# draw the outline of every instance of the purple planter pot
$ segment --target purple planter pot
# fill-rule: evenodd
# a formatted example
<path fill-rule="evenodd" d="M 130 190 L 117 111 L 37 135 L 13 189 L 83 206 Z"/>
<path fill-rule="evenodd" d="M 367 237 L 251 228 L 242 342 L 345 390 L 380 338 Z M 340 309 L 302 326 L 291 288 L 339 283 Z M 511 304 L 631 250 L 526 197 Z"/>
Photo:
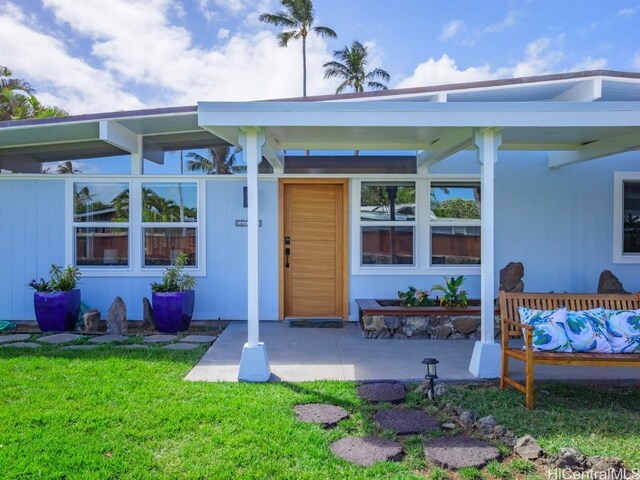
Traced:
<path fill-rule="evenodd" d="M 195 292 L 193 290 L 178 292 L 152 292 L 152 303 L 154 319 L 156 324 L 157 330 L 164 333 L 173 333 L 188 330 L 191 320 L 194 308 Z"/>
<path fill-rule="evenodd" d="M 40 328 L 44 332 L 48 332 L 52 331 L 59 332 L 75 330 L 75 326 L 78 318 L 81 300 L 81 293 L 78 288 L 73 290 L 64 292 L 34 292 L 34 304 L 36 319 Z"/>

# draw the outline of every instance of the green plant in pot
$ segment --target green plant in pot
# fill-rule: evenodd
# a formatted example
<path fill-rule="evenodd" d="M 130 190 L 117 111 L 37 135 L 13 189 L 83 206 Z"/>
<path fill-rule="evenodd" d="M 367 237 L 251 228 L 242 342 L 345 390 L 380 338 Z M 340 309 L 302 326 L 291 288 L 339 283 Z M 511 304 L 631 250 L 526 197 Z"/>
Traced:
<path fill-rule="evenodd" d="M 409 286 L 407 291 L 398 291 L 398 296 L 400 300 L 402 306 L 410 306 L 417 307 L 430 306 L 434 304 L 433 300 L 429 298 L 430 292 L 425 290 L 419 290 L 412 286 Z"/>
<path fill-rule="evenodd" d="M 445 285 L 436 285 L 432 287 L 432 291 L 439 291 L 443 293 L 439 300 L 441 306 L 450 307 L 468 307 L 468 301 L 466 290 L 461 290 L 461 286 L 465 280 L 464 276 L 460 276 L 456 277 L 445 277 Z"/>
<path fill-rule="evenodd" d="M 194 308 L 195 293 L 193 289 L 196 283 L 194 277 L 183 273 L 183 269 L 187 265 L 188 257 L 183 251 L 178 256 L 172 265 L 165 269 L 163 273 L 162 282 L 155 282 L 151 283 L 152 293 L 152 304 L 155 323 L 158 330 L 165 333 L 173 333 L 188 330 L 191 320 Z"/>
<path fill-rule="evenodd" d="M 34 308 L 37 322 L 41 330 L 45 332 L 54 331 L 60 332 L 74 330 L 79 314 L 81 302 L 81 291 L 76 288 L 80 277 L 80 273 L 77 267 L 70 265 L 64 268 L 52 263 L 50 270 L 50 279 L 45 281 L 42 277 L 40 281 L 32 280 L 28 286 L 34 289 Z"/>

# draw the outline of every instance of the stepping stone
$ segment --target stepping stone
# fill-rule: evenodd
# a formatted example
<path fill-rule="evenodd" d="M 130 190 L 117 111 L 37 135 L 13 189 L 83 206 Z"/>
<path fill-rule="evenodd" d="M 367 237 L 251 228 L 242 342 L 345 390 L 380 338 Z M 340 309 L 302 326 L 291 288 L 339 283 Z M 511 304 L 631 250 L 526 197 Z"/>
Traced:
<path fill-rule="evenodd" d="M 403 449 L 400 444 L 392 441 L 376 437 L 345 437 L 333 443 L 330 448 L 334 455 L 351 463 L 363 466 L 369 466 L 382 461 L 398 461 L 402 459 L 403 453 Z"/>
<path fill-rule="evenodd" d="M 120 345 L 115 348 L 132 350 L 143 349 L 147 349 L 149 348 L 148 345 L 134 344 L 130 344 L 128 345 Z"/>
<path fill-rule="evenodd" d="M 181 342 L 192 343 L 213 343 L 213 342 L 216 338 L 215 336 L 207 335 L 188 335 L 186 336 L 180 340 Z"/>
<path fill-rule="evenodd" d="M 191 343 L 176 343 L 174 344 L 170 344 L 163 347 L 162 346 L 163 349 L 174 350 L 192 350 L 197 348 L 201 345 L 197 344 Z"/>
<path fill-rule="evenodd" d="M 0 335 L 0 344 L 11 342 L 28 340 L 31 336 L 31 334 L 10 334 L 8 335 Z"/>
<path fill-rule="evenodd" d="M 397 383 L 381 382 L 383 383 L 371 383 L 360 385 L 357 390 L 360 397 L 369 402 L 384 402 L 399 403 L 405 399 L 406 393 L 404 385 Z"/>
<path fill-rule="evenodd" d="M 81 335 L 66 333 L 61 333 L 57 334 L 51 335 L 39 338 L 38 341 L 43 343 L 52 344 L 57 344 L 68 343 L 76 340 L 82 337 Z"/>
<path fill-rule="evenodd" d="M 25 348 L 29 348 L 33 349 L 41 347 L 42 345 L 37 343 L 31 342 L 17 342 L 13 343 L 9 343 L 1 344 L 0 347 L 6 347 Z"/>
<path fill-rule="evenodd" d="M 447 469 L 457 469 L 465 467 L 470 467 L 481 468 L 493 460 L 500 459 L 500 453 L 497 448 L 481 440 L 464 436 L 456 436 L 454 437 L 443 437 L 433 438 L 426 441 L 424 449 L 426 460 L 440 467 Z"/>
<path fill-rule="evenodd" d="M 320 424 L 326 428 L 331 428 L 337 425 L 338 422 L 349 417 L 351 415 L 344 409 L 337 406 L 326 404 L 305 404 L 295 406 L 295 412 L 298 420 L 302 422 Z"/>
<path fill-rule="evenodd" d="M 61 349 L 65 350 L 91 350 L 96 348 L 99 346 L 94 344 L 95 345 L 76 345 L 66 346 Z"/>
<path fill-rule="evenodd" d="M 177 335 L 161 334 L 157 334 L 159 335 L 154 335 L 146 336 L 143 338 L 143 342 L 148 343 L 157 343 L 168 342 L 176 340 L 178 337 Z"/>
<path fill-rule="evenodd" d="M 410 434 L 420 434 L 440 430 L 440 424 L 438 420 L 422 411 L 417 409 L 411 409 L 393 408 L 395 409 L 381 410 L 374 415 L 374 422 L 382 429 L 391 431 L 397 434 L 405 435 Z"/>
<path fill-rule="evenodd" d="M 125 335 L 109 334 L 97 336 L 89 340 L 89 343 L 100 344 L 115 342 L 120 342 L 128 340 L 129 337 Z"/>

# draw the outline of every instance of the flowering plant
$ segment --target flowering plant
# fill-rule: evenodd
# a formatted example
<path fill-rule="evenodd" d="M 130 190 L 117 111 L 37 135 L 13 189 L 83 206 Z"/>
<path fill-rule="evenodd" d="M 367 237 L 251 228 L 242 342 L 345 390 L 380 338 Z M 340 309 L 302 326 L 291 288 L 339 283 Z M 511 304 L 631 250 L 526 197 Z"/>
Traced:
<path fill-rule="evenodd" d="M 401 301 L 401 306 L 430 306 L 434 304 L 433 300 L 429 298 L 430 292 L 425 290 L 421 290 L 417 289 L 410 285 L 407 291 L 398 291 L 398 296 Z"/>

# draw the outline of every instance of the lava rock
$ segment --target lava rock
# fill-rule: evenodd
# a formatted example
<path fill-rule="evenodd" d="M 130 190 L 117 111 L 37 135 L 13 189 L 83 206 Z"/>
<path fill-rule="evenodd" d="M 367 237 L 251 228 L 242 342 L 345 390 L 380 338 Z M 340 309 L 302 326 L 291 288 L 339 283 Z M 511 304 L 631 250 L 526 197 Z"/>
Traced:
<path fill-rule="evenodd" d="M 596 456 L 587 458 L 587 468 L 592 472 L 598 475 L 590 478 L 615 478 L 622 479 L 626 478 L 626 473 L 621 459 L 617 457 L 607 457 Z"/>
<path fill-rule="evenodd" d="M 376 383 L 371 383 L 360 385 L 357 390 L 359 396 L 366 401 L 375 403 L 380 402 L 385 402 L 398 403 L 403 401 L 406 396 L 405 386 L 399 383 L 381 382 Z"/>
<path fill-rule="evenodd" d="M 514 447 L 514 453 L 523 458 L 529 460 L 535 460 L 539 458 L 543 453 L 542 449 L 536 440 L 536 439 L 529 435 L 525 435 L 525 436 L 518 438 Z"/>
<path fill-rule="evenodd" d="M 351 415 L 344 409 L 337 406 L 326 404 L 304 404 L 300 405 L 297 405 L 294 410 L 299 421 L 307 423 L 315 423 L 320 424 L 326 428 L 331 428 L 336 426 L 338 422 L 349 417 Z"/>
<path fill-rule="evenodd" d="M 330 448 L 334 455 L 351 463 L 363 466 L 369 466 L 381 461 L 398 461 L 402 459 L 403 453 L 403 449 L 400 444 L 392 441 L 375 437 L 345 437 L 333 443 Z"/>
<path fill-rule="evenodd" d="M 143 297 L 143 317 L 142 328 L 146 330 L 156 330 L 156 326 L 154 318 L 152 305 L 147 297 Z"/>
<path fill-rule="evenodd" d="M 605 270 L 600 273 L 597 291 L 598 294 L 629 294 L 629 292 L 624 289 L 623 285 L 617 277 L 609 270 Z"/>
<path fill-rule="evenodd" d="M 572 471 L 584 471 L 587 465 L 587 458 L 575 448 L 562 448 L 557 455 L 550 456 L 547 460 L 549 464 L 561 469 L 568 469 Z"/>
<path fill-rule="evenodd" d="M 458 317 L 453 320 L 453 325 L 455 330 L 460 333 L 467 335 L 477 331 L 480 326 L 480 319 L 472 317 Z"/>
<path fill-rule="evenodd" d="M 466 428 L 472 428 L 474 425 L 478 418 L 478 414 L 473 411 L 463 411 L 459 417 L 459 421 L 462 426 Z"/>
<path fill-rule="evenodd" d="M 425 442 L 425 447 L 424 451 L 427 461 L 446 469 L 457 469 L 465 467 L 471 467 L 480 468 L 492 461 L 500 458 L 500 453 L 498 449 L 487 443 L 481 440 L 464 436 L 459 436 L 449 437 L 445 436 L 430 439 Z"/>
<path fill-rule="evenodd" d="M 496 419 L 492 416 L 485 416 L 476 421 L 475 426 L 477 430 L 485 436 L 489 436 L 493 435 L 497 423 Z"/>
<path fill-rule="evenodd" d="M 499 290 L 503 290 L 507 292 L 524 292 L 524 284 L 522 280 L 524 273 L 524 265 L 520 262 L 509 262 L 504 268 L 500 270 L 500 281 Z"/>
<path fill-rule="evenodd" d="M 101 319 L 101 314 L 97 309 L 92 309 L 83 314 L 84 332 L 98 332 L 99 326 Z"/>
<path fill-rule="evenodd" d="M 127 332 L 127 313 L 126 306 L 122 298 L 118 296 L 111 305 L 107 314 L 106 320 L 107 326 L 107 334 L 120 335 L 125 335 Z"/>
<path fill-rule="evenodd" d="M 440 425 L 437 419 L 428 415 L 421 410 L 411 409 L 393 408 L 395 409 L 381 410 L 374 415 L 374 421 L 378 427 L 385 430 L 389 430 L 397 434 L 405 435 L 410 434 L 420 434 L 440 430 Z"/>

